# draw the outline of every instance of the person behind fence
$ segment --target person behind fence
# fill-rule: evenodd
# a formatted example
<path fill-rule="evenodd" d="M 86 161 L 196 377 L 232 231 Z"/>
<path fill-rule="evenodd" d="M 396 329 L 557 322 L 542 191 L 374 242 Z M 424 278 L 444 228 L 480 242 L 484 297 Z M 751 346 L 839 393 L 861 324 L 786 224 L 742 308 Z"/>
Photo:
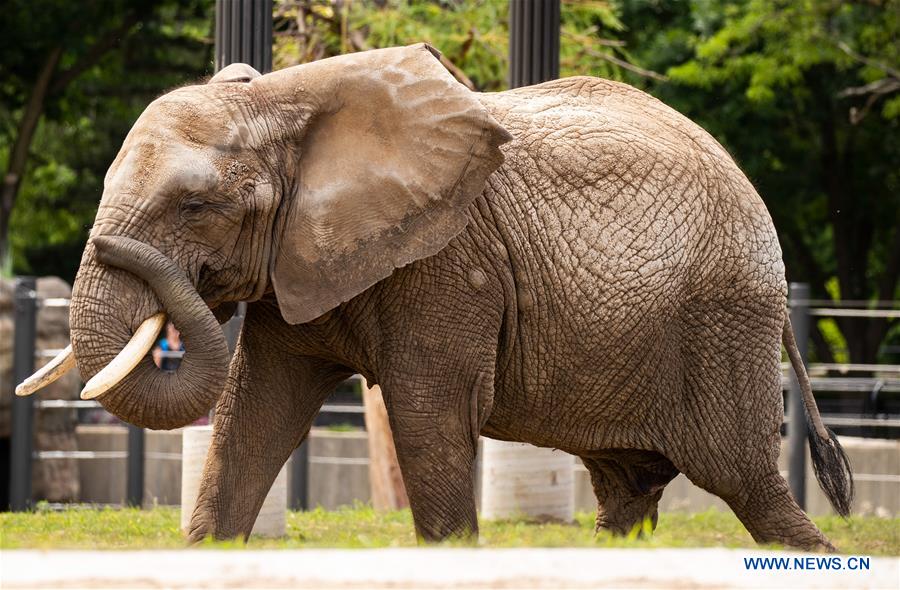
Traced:
<path fill-rule="evenodd" d="M 171 321 L 167 323 L 152 352 L 152 357 L 155 365 L 164 371 L 173 372 L 177 369 L 180 363 L 181 355 L 176 353 L 184 351 L 184 347 L 178 330 Z"/>

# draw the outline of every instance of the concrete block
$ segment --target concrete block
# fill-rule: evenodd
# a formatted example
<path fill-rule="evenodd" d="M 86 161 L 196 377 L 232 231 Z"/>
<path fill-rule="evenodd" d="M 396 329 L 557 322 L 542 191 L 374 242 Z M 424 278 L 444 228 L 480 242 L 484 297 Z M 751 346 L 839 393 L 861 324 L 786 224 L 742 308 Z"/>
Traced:
<path fill-rule="evenodd" d="M 515 518 L 522 515 L 541 521 L 553 521 L 570 522 L 574 519 L 574 505 L 573 456 L 561 451 L 536 447 L 528 444 L 496 440 L 488 438 L 483 441 L 481 506 L 482 516 L 487 519 Z"/>
<path fill-rule="evenodd" d="M 364 431 L 343 432 L 317 428 L 310 433 L 309 505 L 332 509 L 370 500 L 367 439 Z M 900 516 L 900 440 L 869 439 L 843 436 L 839 439 L 850 457 L 855 476 L 857 493 L 853 514 L 892 517 Z M 147 457 L 145 483 L 145 504 L 178 504 L 180 500 L 181 478 L 181 431 L 147 431 Z M 98 503 L 123 503 L 125 490 L 125 459 L 93 459 L 80 461 L 80 501 Z M 728 510 L 727 504 L 694 485 L 680 474 L 665 490 L 660 505 L 660 511 L 696 512 L 714 508 Z M 79 425 L 77 432 L 79 450 L 125 451 L 127 444 L 126 428 L 119 425 Z M 578 459 L 573 463 L 575 510 L 593 512 L 597 508 L 589 475 Z M 808 459 L 807 464 L 807 512 L 813 515 L 832 514 L 831 508 L 815 480 Z M 480 509 L 482 473 L 480 467 L 483 450 L 479 443 L 478 471 L 476 475 L 476 500 Z M 786 469 L 786 449 L 784 444 L 779 468 Z"/>
<path fill-rule="evenodd" d="M 313 428 L 310 434 L 309 445 L 309 504 L 312 509 L 318 506 L 329 510 L 354 504 L 356 502 L 369 502 L 370 496 L 367 434 L 361 430 L 344 432 L 318 428 Z"/>
<path fill-rule="evenodd" d="M 170 431 L 146 431 L 145 446 L 145 475 L 144 506 L 180 504 L 181 484 L 181 429 Z M 109 504 L 119 504 L 124 502 L 126 483 L 126 458 L 80 459 L 80 492 L 79 501 L 88 503 Z M 127 428 L 122 425 L 100 425 L 80 424 L 76 431 L 79 451 L 127 451 Z"/>
<path fill-rule="evenodd" d="M 205 425 L 188 427 L 182 430 L 183 440 L 182 484 L 181 493 L 181 516 L 180 523 L 182 532 L 189 532 L 191 517 L 197 502 L 202 475 L 212 437 L 212 426 Z M 287 481 L 286 468 L 282 466 L 263 503 L 253 527 L 251 534 L 266 537 L 275 538 L 284 536 L 286 531 L 287 492 Z"/>

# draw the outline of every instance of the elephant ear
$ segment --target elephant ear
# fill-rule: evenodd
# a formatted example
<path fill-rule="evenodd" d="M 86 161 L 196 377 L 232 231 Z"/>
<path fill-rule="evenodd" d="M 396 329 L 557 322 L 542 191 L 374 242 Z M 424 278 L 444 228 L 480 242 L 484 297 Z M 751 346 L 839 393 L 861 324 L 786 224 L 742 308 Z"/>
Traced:
<path fill-rule="evenodd" d="M 313 105 L 301 142 L 296 194 L 283 213 L 282 231 L 271 275 L 283 319 L 293 324 L 309 322 L 390 275 L 394 269 L 439 252 L 468 223 L 467 208 L 481 192 L 489 175 L 504 162 L 499 146 L 511 138 L 477 99 L 476 95 L 459 83 L 439 62 L 440 54 L 425 44 L 414 46 L 370 51 L 333 58 L 298 67 L 295 82 Z"/>
<path fill-rule="evenodd" d="M 211 84 L 218 83 L 247 83 L 256 78 L 262 76 L 256 69 L 249 65 L 244 63 L 233 63 L 220 70 L 207 82 Z"/>

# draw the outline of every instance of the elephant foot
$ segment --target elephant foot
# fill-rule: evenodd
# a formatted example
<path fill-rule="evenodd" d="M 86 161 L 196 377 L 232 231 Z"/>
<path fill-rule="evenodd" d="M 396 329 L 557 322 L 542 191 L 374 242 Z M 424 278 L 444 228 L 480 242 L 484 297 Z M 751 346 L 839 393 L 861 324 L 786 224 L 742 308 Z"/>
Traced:
<path fill-rule="evenodd" d="M 248 539 L 248 535 L 238 532 L 226 532 L 219 529 L 214 529 L 208 525 L 205 521 L 197 522 L 193 521 L 186 532 L 186 540 L 189 545 L 195 545 L 204 541 L 205 539 L 210 538 L 216 541 L 228 541 L 240 539 L 246 543 Z"/>
<path fill-rule="evenodd" d="M 227 541 L 241 539 L 246 542 L 249 537 L 249 532 L 243 530 L 243 527 L 216 517 L 215 513 L 203 504 L 198 503 L 193 512 L 190 523 L 185 532 L 188 544 L 193 545 L 203 542 L 206 538 L 210 538 L 216 541 Z"/>
<path fill-rule="evenodd" d="M 210 536 L 209 530 L 205 522 L 196 523 L 193 519 L 190 526 L 186 532 L 186 540 L 189 545 L 196 545 L 200 543 Z"/>
<path fill-rule="evenodd" d="M 755 541 L 760 544 L 776 544 L 791 547 L 805 551 L 820 553 L 837 553 L 838 549 L 810 522 L 807 526 L 801 526 L 800 530 L 794 535 L 786 535 L 780 532 L 761 531 L 758 526 L 747 527 Z"/>
<path fill-rule="evenodd" d="M 595 526 L 595 533 L 606 531 L 618 536 L 634 536 L 640 538 L 653 532 L 658 524 L 658 512 L 657 505 L 661 492 L 652 496 L 619 498 L 605 498 L 603 503 L 598 505 L 598 509 Z"/>
<path fill-rule="evenodd" d="M 770 465 L 767 472 L 747 474 L 744 481 L 749 483 L 734 489 L 718 489 L 709 485 L 714 494 L 718 490 L 720 496 L 726 501 L 757 543 L 773 543 L 808 551 L 832 553 L 838 551 L 808 517 L 795 501 L 787 483 L 777 470 L 777 465 Z"/>
<path fill-rule="evenodd" d="M 650 451 L 620 449 L 601 451 L 582 457 L 582 461 L 589 472 L 598 502 L 598 509 L 595 532 L 605 530 L 617 535 L 626 536 L 634 535 L 640 537 L 655 530 L 658 520 L 658 503 L 665 487 L 679 472 L 668 459 L 659 453 Z"/>

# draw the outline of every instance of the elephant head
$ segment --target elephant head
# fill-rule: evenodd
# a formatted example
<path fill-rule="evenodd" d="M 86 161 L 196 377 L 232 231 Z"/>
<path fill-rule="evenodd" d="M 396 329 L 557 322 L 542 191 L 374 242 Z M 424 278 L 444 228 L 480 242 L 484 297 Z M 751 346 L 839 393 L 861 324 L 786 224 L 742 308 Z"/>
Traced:
<path fill-rule="evenodd" d="M 284 320 L 297 325 L 314 319 L 388 276 L 394 269 L 437 252 L 465 227 L 468 207 L 503 160 L 499 145 L 511 138 L 474 96 L 440 65 L 437 52 L 424 44 L 341 56 L 264 75 L 241 63 L 227 67 L 205 84 L 179 88 L 155 100 L 136 121 L 106 176 L 103 195 L 75 282 L 70 313 L 72 350 L 87 387 L 109 411 L 132 423 L 151 428 L 177 428 L 206 413 L 218 397 L 226 379 L 228 350 L 219 324 L 240 300 L 253 301 L 273 291 Z M 186 353 L 176 373 L 159 372 L 147 354 L 164 312 L 182 332 Z"/>

